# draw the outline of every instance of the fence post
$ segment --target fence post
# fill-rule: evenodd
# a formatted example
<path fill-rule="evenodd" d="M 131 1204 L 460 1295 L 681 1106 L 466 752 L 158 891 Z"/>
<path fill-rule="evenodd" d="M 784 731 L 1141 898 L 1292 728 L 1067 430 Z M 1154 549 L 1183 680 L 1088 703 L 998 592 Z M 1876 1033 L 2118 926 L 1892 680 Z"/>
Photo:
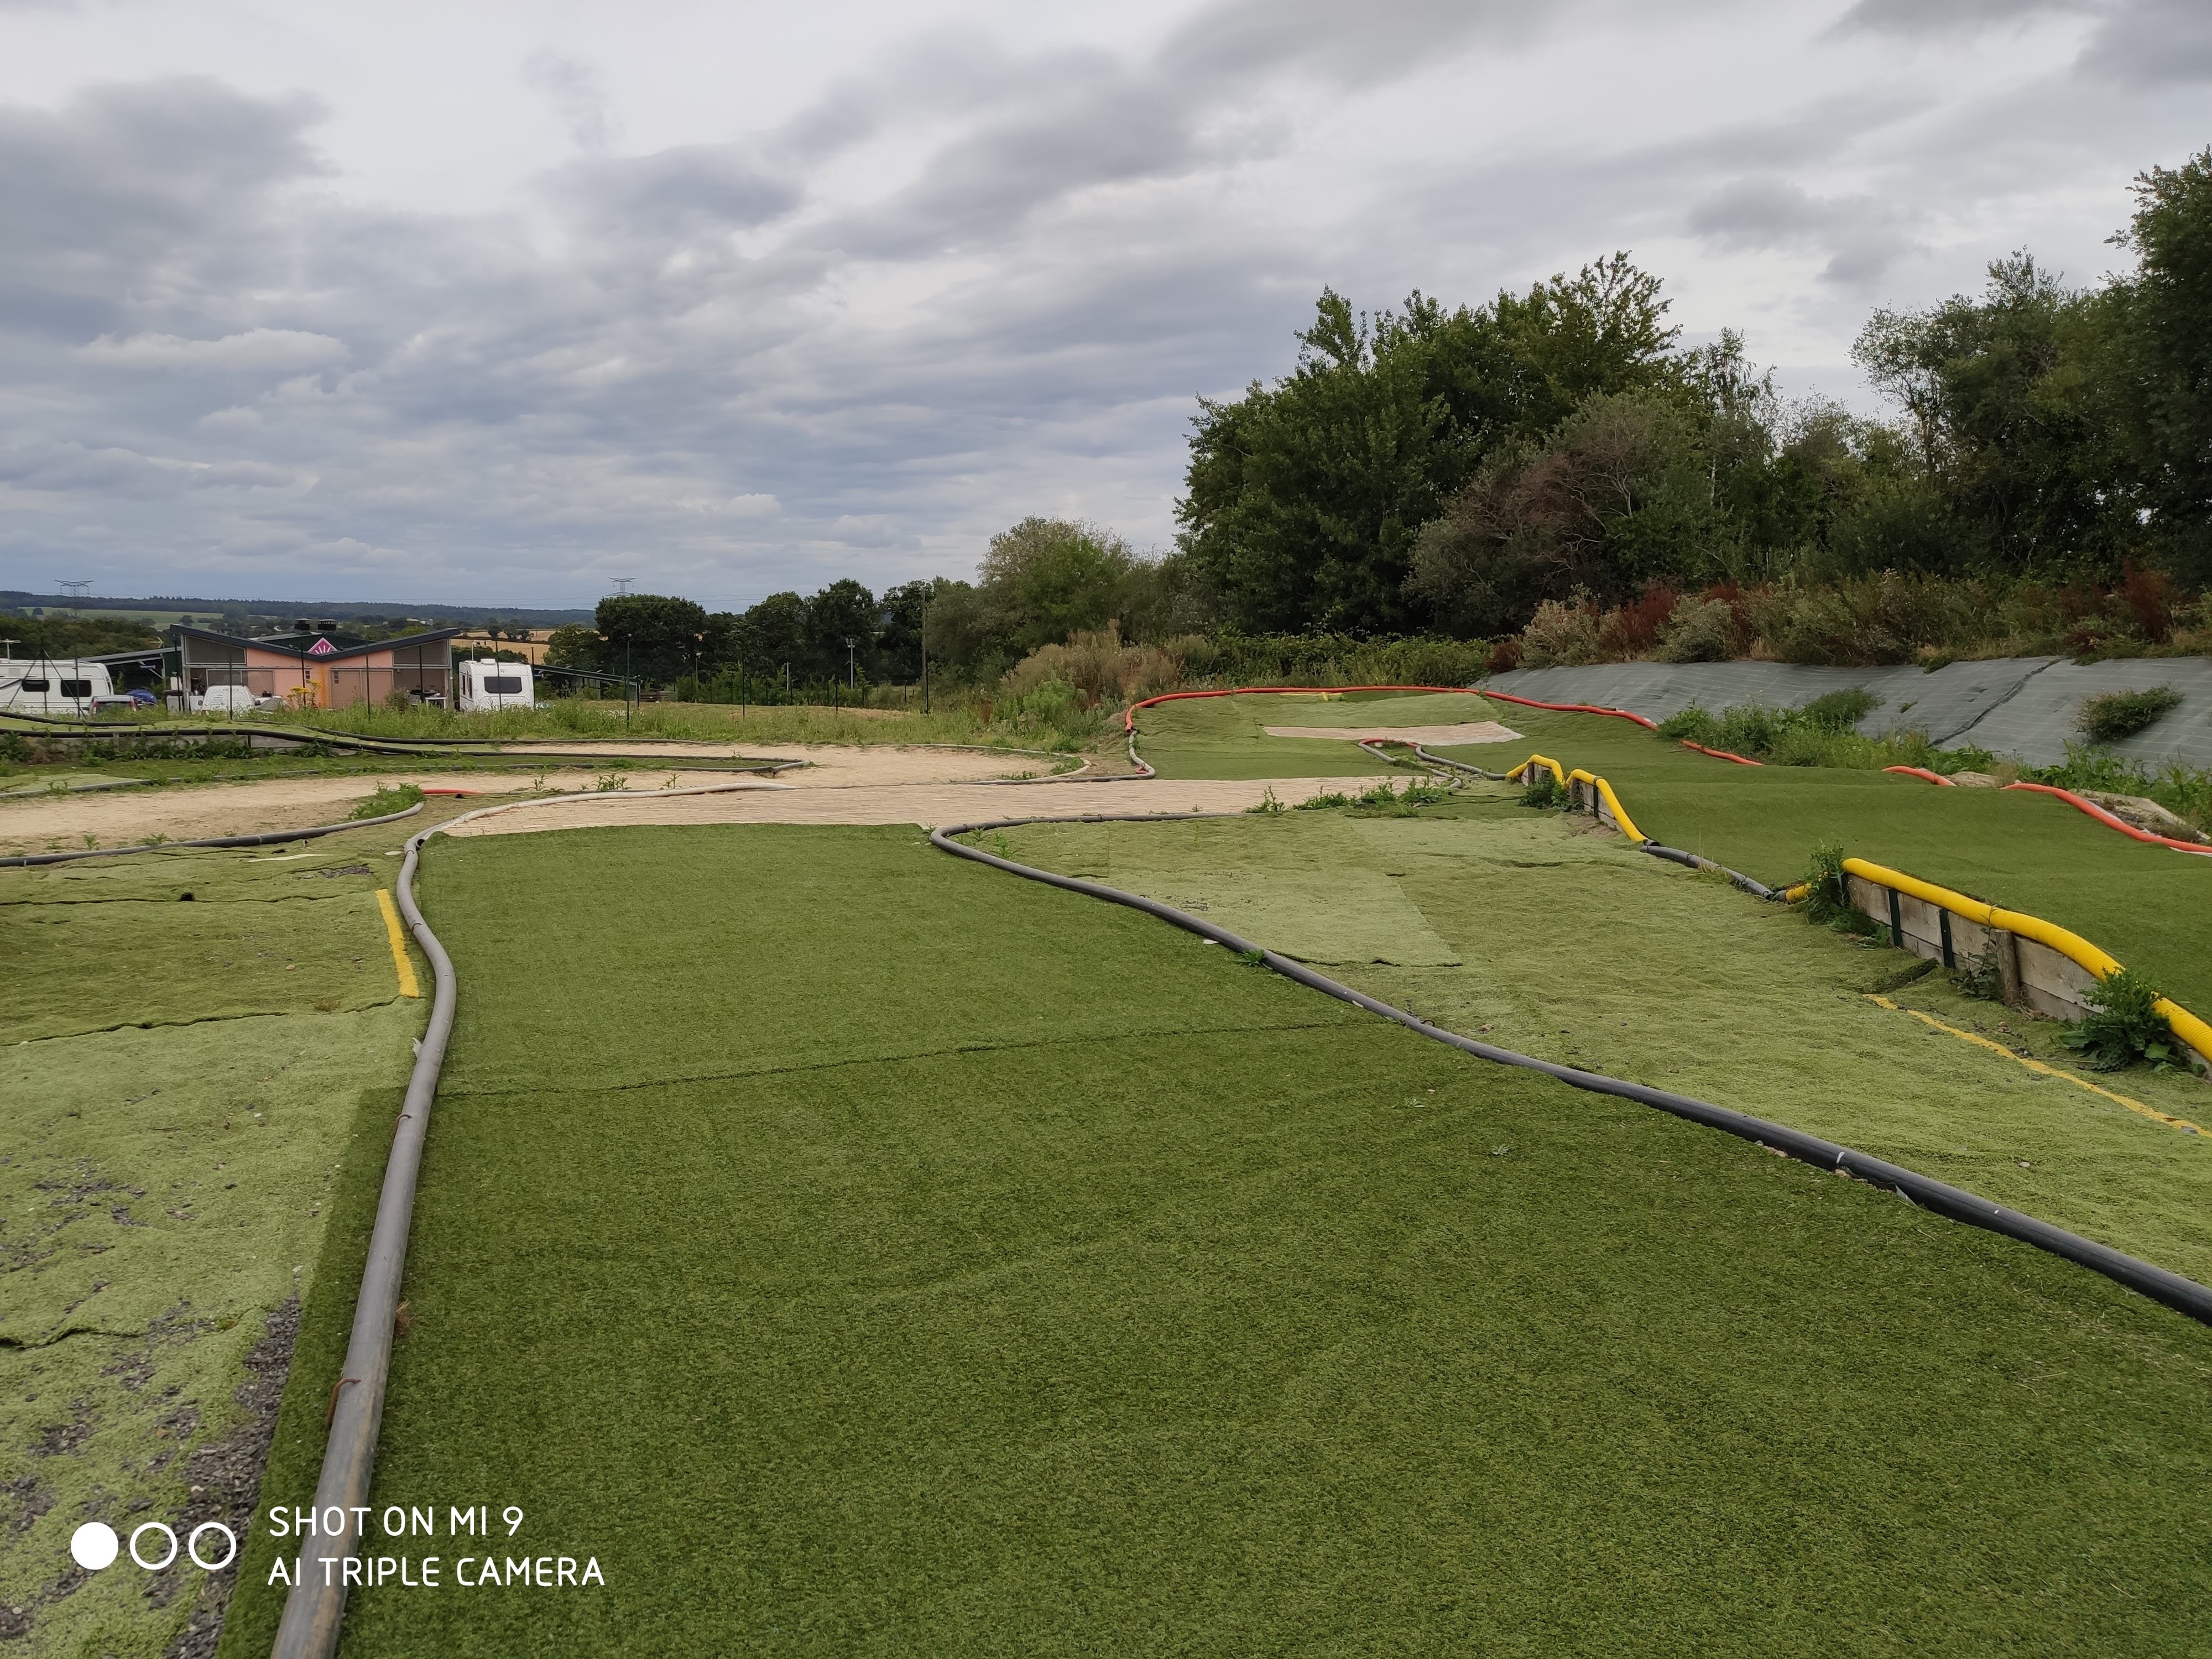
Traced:
<path fill-rule="evenodd" d="M 2025 1000 L 2019 961 L 2017 935 L 2008 930 L 1992 929 L 1992 939 L 1996 955 L 2002 1002 L 2009 1006 L 2023 1006 Z"/>

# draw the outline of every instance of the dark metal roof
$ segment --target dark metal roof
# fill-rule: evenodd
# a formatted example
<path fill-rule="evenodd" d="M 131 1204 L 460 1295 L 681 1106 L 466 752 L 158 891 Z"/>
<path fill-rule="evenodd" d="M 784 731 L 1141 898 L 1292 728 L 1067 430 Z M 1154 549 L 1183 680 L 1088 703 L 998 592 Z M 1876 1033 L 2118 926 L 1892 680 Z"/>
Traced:
<path fill-rule="evenodd" d="M 310 655 L 307 647 L 323 635 L 315 633 L 296 634 L 277 639 L 239 637 L 181 623 L 173 625 L 172 631 L 178 637 L 190 636 L 238 648 L 253 647 L 286 652 L 306 659 Z M 314 655 L 312 660 L 326 661 L 372 653 L 419 646 L 449 640 L 466 631 L 459 626 L 349 646 L 334 646 L 329 652 Z M 295 650 L 288 641 L 293 638 L 307 642 Z"/>

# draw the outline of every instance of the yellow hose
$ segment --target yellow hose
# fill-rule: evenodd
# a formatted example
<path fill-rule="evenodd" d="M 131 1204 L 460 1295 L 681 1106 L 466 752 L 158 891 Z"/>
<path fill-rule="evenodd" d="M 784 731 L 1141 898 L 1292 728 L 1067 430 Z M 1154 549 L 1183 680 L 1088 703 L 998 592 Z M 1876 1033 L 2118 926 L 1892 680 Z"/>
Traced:
<path fill-rule="evenodd" d="M 1600 793 L 1620 830 L 1630 840 L 1640 842 L 1650 839 L 1640 831 L 1626 812 L 1609 782 L 1583 769 L 1577 769 L 1570 775 L 1571 779 L 1590 784 Z"/>
<path fill-rule="evenodd" d="M 1567 774 L 1559 762 L 1549 757 L 1533 753 L 1527 760 L 1508 772 L 1508 778 L 1516 781 L 1524 781 L 1530 768 L 1540 765 L 1549 769 L 1561 787 L 1565 788 L 1567 782 Z"/>
<path fill-rule="evenodd" d="M 2026 913 L 2013 912 L 1860 859 L 1846 857 L 1842 866 L 1845 872 L 1911 896 L 1985 926 L 2014 933 L 2036 940 L 2070 959 L 2101 980 L 2119 970 L 2122 964 L 2104 950 L 2067 929 Z M 2160 998 L 2153 1007 L 2164 1017 L 2178 1038 L 2209 1060 L 2212 1060 L 2212 1025 L 2169 999 Z"/>

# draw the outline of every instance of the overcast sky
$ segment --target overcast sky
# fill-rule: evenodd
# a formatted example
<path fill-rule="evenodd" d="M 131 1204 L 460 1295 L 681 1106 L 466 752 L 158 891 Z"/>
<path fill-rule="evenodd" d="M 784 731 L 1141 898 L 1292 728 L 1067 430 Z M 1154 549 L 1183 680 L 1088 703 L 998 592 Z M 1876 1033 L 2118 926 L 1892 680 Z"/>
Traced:
<path fill-rule="evenodd" d="M 0 586 L 41 589 L 81 576 L 101 592 L 586 605 L 622 576 L 727 607 L 854 574 L 872 586 L 972 568 L 990 532 L 1029 514 L 1091 517 L 1147 547 L 1170 545 L 1193 400 L 1285 372 L 1323 283 L 1374 309 L 1423 291 L 1474 302 L 1619 247 L 1662 275 L 1689 338 L 1736 325 L 1789 389 L 1863 402 L 1846 349 L 1868 311 L 1978 288 L 1987 259 L 2021 246 L 2084 283 L 2115 267 L 2132 175 L 2212 143 L 2212 6 L 2204 0 L 0 0 Z"/>

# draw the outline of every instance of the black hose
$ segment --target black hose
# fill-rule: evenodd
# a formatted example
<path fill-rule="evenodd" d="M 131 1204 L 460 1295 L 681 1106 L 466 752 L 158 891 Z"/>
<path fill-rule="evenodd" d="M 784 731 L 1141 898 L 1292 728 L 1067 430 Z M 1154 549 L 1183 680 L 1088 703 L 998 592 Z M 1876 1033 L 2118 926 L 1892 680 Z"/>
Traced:
<path fill-rule="evenodd" d="M 310 828 L 235 836 L 166 842 L 109 848 L 96 848 L 0 858 L 0 867 L 24 867 L 89 859 L 185 848 L 216 848 L 278 844 L 391 823 L 422 811 L 425 803 L 420 801 L 397 812 Z"/>
<path fill-rule="evenodd" d="M 1726 875 L 1735 886 L 1764 901 L 1779 898 L 1777 890 L 1739 872 L 1695 854 L 1650 842 L 1637 843 L 1638 850 L 1692 869 L 1713 871 Z"/>
<path fill-rule="evenodd" d="M 1480 1058 L 1538 1072 L 1578 1089 L 1633 1101 L 1740 1137 L 1830 1171 L 1840 1171 L 1884 1188 L 1947 1218 L 2005 1235 L 2090 1268 L 2137 1292 L 2207 1323 L 2212 1323 L 2212 1288 L 1939 1181 L 1811 1134 L 1691 1097 L 1530 1056 L 1448 1031 L 1170 905 L 1116 888 L 1036 868 L 959 843 L 951 836 L 1036 823 L 1144 822 L 1237 816 L 1212 812 L 1016 818 L 942 827 L 931 832 L 930 841 L 941 850 L 1041 882 L 1145 912 L 1261 962 L 1279 974 Z"/>

